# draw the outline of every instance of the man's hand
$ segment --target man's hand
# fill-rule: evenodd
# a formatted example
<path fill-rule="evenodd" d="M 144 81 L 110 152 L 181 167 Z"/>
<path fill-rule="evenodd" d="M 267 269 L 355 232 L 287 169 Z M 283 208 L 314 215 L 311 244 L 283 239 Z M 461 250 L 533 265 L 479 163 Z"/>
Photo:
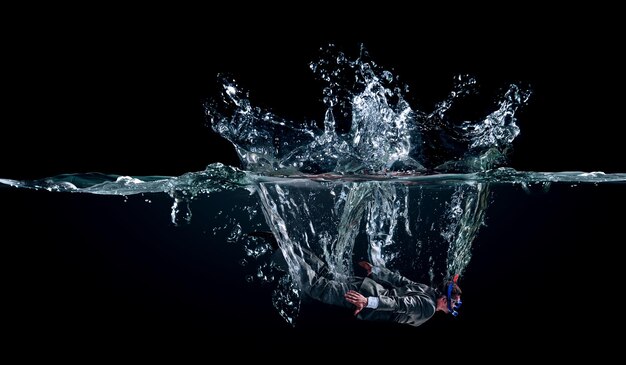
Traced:
<path fill-rule="evenodd" d="M 370 275 L 372 271 L 373 265 L 366 261 L 361 261 L 357 264 L 366 270 L 368 276 Z"/>
<path fill-rule="evenodd" d="M 355 316 L 364 308 L 366 307 L 368 303 L 368 299 L 366 297 L 359 293 L 353 290 L 349 290 L 345 295 L 345 299 L 356 306 L 356 309 L 354 313 Z"/>

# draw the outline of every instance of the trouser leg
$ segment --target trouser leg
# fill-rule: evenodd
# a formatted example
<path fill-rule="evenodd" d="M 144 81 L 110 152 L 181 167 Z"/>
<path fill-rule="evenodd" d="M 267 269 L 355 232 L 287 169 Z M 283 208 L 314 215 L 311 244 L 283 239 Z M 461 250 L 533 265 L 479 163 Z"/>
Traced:
<path fill-rule="evenodd" d="M 349 308 L 355 307 L 345 299 L 345 294 L 350 290 L 358 290 L 358 282 L 341 282 L 321 276 L 317 276 L 311 280 L 304 280 L 303 289 L 309 296 L 324 303 Z"/>
<path fill-rule="evenodd" d="M 354 305 L 348 302 L 344 296 L 350 290 L 358 291 L 363 278 L 354 277 L 352 278 L 341 276 L 341 281 L 331 279 L 327 277 L 328 273 L 328 268 L 324 261 L 308 249 L 304 248 L 298 248 L 295 257 L 300 275 L 301 285 L 301 290 L 312 298 L 327 304 L 335 305 L 354 309 Z M 287 262 L 283 255 L 281 250 L 277 250 L 273 259 L 279 267 L 287 267 Z"/>
<path fill-rule="evenodd" d="M 301 248 L 299 249 L 295 249 L 294 252 L 296 256 L 300 256 L 303 261 L 307 264 L 309 268 L 319 275 L 323 275 L 327 274 L 328 268 L 324 261 L 319 258 L 319 257 L 309 250 L 305 248 Z M 271 260 L 276 266 L 285 271 L 289 271 L 289 266 L 282 250 L 278 248 L 273 254 Z"/>

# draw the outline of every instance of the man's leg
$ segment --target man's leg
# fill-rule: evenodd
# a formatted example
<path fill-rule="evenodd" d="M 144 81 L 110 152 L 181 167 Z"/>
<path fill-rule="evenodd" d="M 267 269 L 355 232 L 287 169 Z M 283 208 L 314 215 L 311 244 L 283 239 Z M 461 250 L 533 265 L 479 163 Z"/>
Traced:
<path fill-rule="evenodd" d="M 297 247 L 294 253 L 299 266 L 301 285 L 302 290 L 311 297 L 324 303 L 349 308 L 355 307 L 344 298 L 345 294 L 350 290 L 358 290 L 363 278 L 347 278 L 341 282 L 324 277 L 328 274 L 328 268 L 324 261 L 307 248 L 301 247 Z M 272 258 L 274 264 L 285 271 L 288 271 L 288 265 L 283 253 L 271 232 L 254 232 L 249 235 L 259 236 L 269 240 L 275 251 Z"/>
<path fill-rule="evenodd" d="M 303 291 L 312 298 L 327 304 L 335 305 L 350 308 L 355 307 L 344 298 L 345 294 L 350 290 L 358 290 L 358 289 L 363 278 L 352 278 L 344 282 L 330 279 L 313 270 L 307 262 L 301 262 L 301 287 Z"/>
<path fill-rule="evenodd" d="M 348 302 L 345 298 L 345 294 L 350 290 L 358 291 L 364 278 L 356 277 L 343 277 L 341 281 L 335 280 L 328 277 L 328 267 L 322 260 L 309 250 L 302 248 L 302 254 L 294 257 L 298 269 L 300 281 L 300 287 L 302 291 L 312 298 L 327 304 L 353 309 L 354 305 Z M 287 263 L 281 251 L 277 250 L 280 254 L 280 261 L 286 265 Z"/>
<path fill-rule="evenodd" d="M 314 253 L 308 249 L 300 246 L 302 253 L 302 257 L 306 263 L 310 266 L 310 268 L 314 271 L 319 275 L 326 275 L 328 270 L 326 263 L 322 260 Z"/>

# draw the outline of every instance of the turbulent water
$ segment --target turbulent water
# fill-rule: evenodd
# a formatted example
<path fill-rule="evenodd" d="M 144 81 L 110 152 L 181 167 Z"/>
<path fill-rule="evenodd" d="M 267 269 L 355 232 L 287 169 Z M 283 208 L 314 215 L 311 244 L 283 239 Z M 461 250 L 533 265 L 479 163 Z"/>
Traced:
<path fill-rule="evenodd" d="M 516 123 L 515 112 L 529 100 L 530 91 L 511 84 L 485 116 L 474 120 L 460 120 L 450 117 L 458 102 L 476 91 L 478 81 L 466 75 L 457 77 L 450 94 L 430 111 L 417 110 L 406 101 L 407 89 L 396 76 L 375 64 L 364 51 L 354 60 L 331 47 L 324 51 L 320 60 L 311 64 L 313 73 L 327 84 L 322 93 L 328 110 L 318 122 L 289 121 L 252 104 L 247 94 L 234 80 L 222 75 L 222 96 L 206 104 L 206 112 L 211 128 L 232 143 L 241 160 L 241 168 L 212 163 L 206 170 L 175 176 L 122 176 L 107 174 L 67 174 L 30 181 L 0 179 L 5 186 L 44 190 L 61 193 L 85 193 L 106 195 L 167 194 L 172 198 L 171 215 L 172 225 L 193 224 L 193 201 L 199 197 L 238 189 L 252 197 L 245 205 L 232 207 L 249 219 L 232 220 L 230 225 L 213 229 L 228 231 L 228 240 L 243 245 L 247 256 L 258 264 L 256 279 L 276 284 L 272 302 L 283 318 L 291 324 L 297 319 L 300 296 L 298 284 L 301 271 L 297 258 L 306 249 L 316 253 L 337 277 L 353 274 L 355 258 L 366 258 L 374 264 L 402 271 L 408 270 L 434 286 L 457 274 L 463 274 L 471 260 L 473 243 L 486 219 L 493 186 L 518 186 L 527 191 L 548 191 L 552 184 L 606 184 L 626 182 L 626 174 L 605 174 L 601 172 L 525 172 L 506 167 L 507 154 L 520 131 Z M 286 271 L 271 260 L 272 250 L 267 240 L 245 234 L 255 230 L 272 231 L 288 266 Z M 262 217 L 263 224 L 250 224 Z"/>

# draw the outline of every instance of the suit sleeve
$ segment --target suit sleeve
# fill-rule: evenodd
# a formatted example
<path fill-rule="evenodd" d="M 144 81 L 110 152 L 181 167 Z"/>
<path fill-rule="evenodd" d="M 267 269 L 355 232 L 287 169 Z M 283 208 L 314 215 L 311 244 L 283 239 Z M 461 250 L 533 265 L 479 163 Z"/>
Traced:
<path fill-rule="evenodd" d="M 373 270 L 373 274 L 372 276 L 375 281 L 381 280 L 386 281 L 394 286 L 399 287 L 407 285 L 418 285 L 418 284 L 401 275 L 390 270 L 384 267 L 376 266 Z"/>
<path fill-rule="evenodd" d="M 392 285 L 397 288 L 404 288 L 405 294 L 401 296 L 394 296 L 378 295 L 379 300 L 377 308 L 374 310 L 381 311 L 391 311 L 397 313 L 409 313 L 416 314 L 420 313 L 423 316 L 428 316 L 434 313 L 436 305 L 431 295 L 427 294 L 425 285 L 414 282 L 403 276 L 384 267 L 376 267 L 373 271 L 372 279 L 376 281 L 384 281 Z"/>
<path fill-rule="evenodd" d="M 415 314 L 419 313 L 423 316 L 428 316 L 433 314 L 435 309 L 435 304 L 429 296 L 422 293 L 415 292 L 411 295 L 401 296 L 386 296 L 382 295 L 378 297 L 379 299 L 378 307 L 375 309 L 378 311 L 391 311 L 397 313 L 403 313 L 407 314 L 410 313 Z"/>

